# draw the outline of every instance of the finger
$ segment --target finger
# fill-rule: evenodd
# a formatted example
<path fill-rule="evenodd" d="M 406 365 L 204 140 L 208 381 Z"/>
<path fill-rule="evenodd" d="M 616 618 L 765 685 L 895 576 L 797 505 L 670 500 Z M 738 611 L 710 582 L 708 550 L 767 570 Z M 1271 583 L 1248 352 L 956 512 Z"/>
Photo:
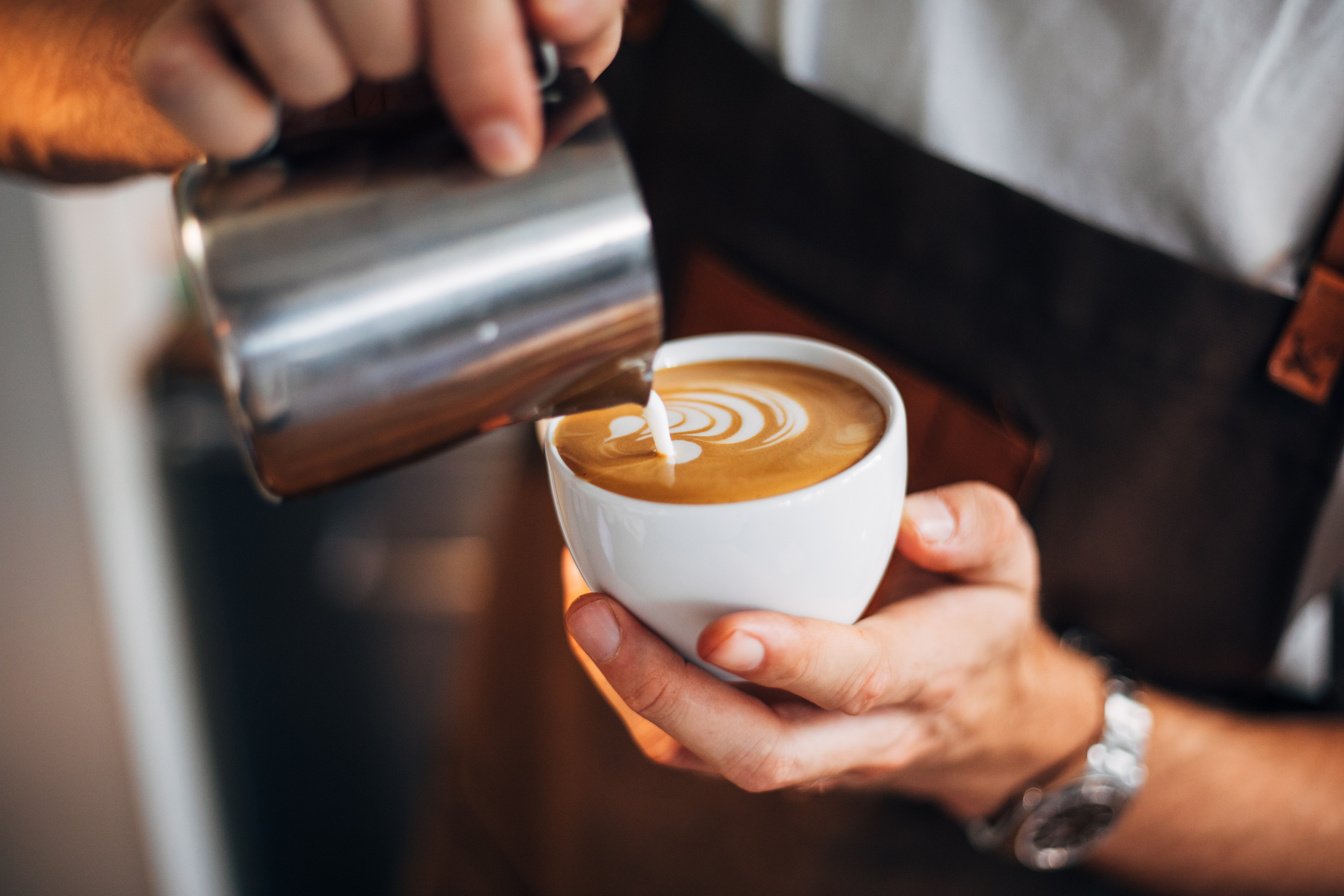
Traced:
<path fill-rule="evenodd" d="M 707 765 L 665 732 L 629 708 L 589 657 L 571 636 L 568 640 L 571 650 L 588 676 L 604 699 L 616 712 L 635 744 L 647 758 L 662 765 L 703 772 L 709 769 Z M 589 594 L 590 590 L 578 571 L 567 548 L 561 552 L 561 575 L 563 595 L 563 606 L 567 609 L 579 599 Z"/>
<path fill-rule="evenodd" d="M 593 661 L 571 636 L 568 640 L 572 651 L 588 676 L 604 699 L 615 711 L 634 743 L 647 758 L 661 765 L 704 773 L 712 771 L 710 766 L 653 723 L 633 711 L 601 673 Z M 566 606 L 573 602 L 567 595 Z"/>
<path fill-rule="evenodd" d="M 810 712 L 797 713 L 784 730 L 779 753 L 791 759 L 776 764 L 777 787 L 794 787 L 860 774 L 877 775 L 897 780 L 922 758 L 938 747 L 934 724 L 926 714 L 897 707 L 888 707 L 860 715 L 847 715 L 811 708 Z"/>
<path fill-rule="evenodd" d="M 953 576 L 964 582 L 1003 585 L 1034 594 L 1038 583 L 1038 565 L 1034 537 L 1013 500 L 1003 492 L 984 483 L 973 482 L 953 485 L 907 496 L 896 549 L 921 568 Z"/>
<path fill-rule="evenodd" d="M 334 101 L 346 93 L 353 84 L 354 74 L 339 43 L 316 6 L 309 0 L 212 0 L 214 6 L 238 39 L 257 71 L 284 102 L 299 108 L 315 108 Z"/>
<path fill-rule="evenodd" d="M 594 79 L 609 65 L 619 46 L 623 22 L 622 0 L 527 0 L 528 19 L 538 38 L 555 43 L 567 65 L 583 67 Z"/>
<path fill-rule="evenodd" d="M 374 80 L 394 80 L 410 74 L 418 66 L 420 54 L 418 11 L 413 0 L 384 0 L 374 3 L 363 0 L 322 0 L 329 20 L 348 57 L 362 76 Z"/>
<path fill-rule="evenodd" d="M 851 626 L 766 612 L 742 612 L 723 617 L 708 625 L 699 639 L 698 651 L 705 660 L 762 686 L 789 691 L 822 708 L 859 716 L 885 706 L 935 707 L 950 697 L 968 671 L 1005 654 L 1022 638 L 1032 622 L 1034 609 L 1026 596 L 1000 587 L 956 586 L 899 601 Z"/>
<path fill-rule="evenodd" d="M 567 629 L 623 702 L 713 769 L 740 786 L 755 790 L 777 779 L 777 743 L 782 730 L 780 718 L 764 704 L 687 662 L 615 601 L 603 595 L 586 595 L 575 602 L 566 615 Z"/>
<path fill-rule="evenodd" d="M 669 735 L 642 717 L 633 715 L 626 723 L 632 739 L 646 758 L 660 765 L 703 774 L 716 774 L 713 768 Z"/>
<path fill-rule="evenodd" d="M 643 710 L 643 716 L 628 711 L 622 716 L 633 739 L 646 756 L 663 765 L 703 773 L 718 773 L 746 790 L 761 791 L 806 785 L 818 779 L 846 774 L 857 768 L 880 768 L 885 775 L 899 772 L 928 751 L 935 742 L 924 714 L 893 706 L 858 716 L 838 715 L 793 700 L 770 707 L 690 666 L 613 601 L 602 595 L 586 595 L 575 602 L 569 622 L 572 639 L 583 642 L 595 655 L 611 657 L 600 664 L 585 656 L 588 666 L 600 674 L 595 682 L 623 706 L 627 702 Z M 605 604 L 623 630 L 614 649 L 608 639 L 611 633 L 587 630 L 591 622 L 576 615 L 593 604 Z M 656 655 L 642 684 L 631 685 L 628 666 L 641 666 L 634 654 L 648 651 Z M 650 698 L 648 688 L 661 675 L 673 685 L 655 689 L 660 696 Z M 707 685 L 702 692 L 698 682 L 674 683 L 688 671 Z M 679 702 L 682 712 L 668 708 Z"/>
<path fill-rule="evenodd" d="M 427 0 L 428 64 L 434 82 L 459 132 L 464 136 L 481 166 L 491 173 L 504 176 L 521 173 L 534 163 L 541 143 L 540 100 L 522 12 L 515 0 Z"/>
<path fill-rule="evenodd" d="M 896 675 L 887 646 L 869 629 L 766 612 L 747 612 L 728 615 L 710 624 L 700 635 L 697 650 L 703 659 L 762 686 L 786 690 L 822 708 L 860 715 L 878 706 L 898 701 Z"/>
<path fill-rule="evenodd" d="M 253 154 L 270 140 L 276 127 L 273 104 L 258 90 L 255 84 L 226 61 L 214 17 L 198 2 L 181 2 L 167 10 L 144 35 L 133 60 L 133 75 L 147 98 L 178 130 L 205 153 L 225 159 L 242 158 Z"/>

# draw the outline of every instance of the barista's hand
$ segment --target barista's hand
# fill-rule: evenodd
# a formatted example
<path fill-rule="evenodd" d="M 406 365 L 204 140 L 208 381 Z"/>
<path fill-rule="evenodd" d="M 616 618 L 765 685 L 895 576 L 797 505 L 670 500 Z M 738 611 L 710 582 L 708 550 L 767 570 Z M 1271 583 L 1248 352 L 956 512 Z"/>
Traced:
<path fill-rule="evenodd" d="M 582 582 L 566 557 L 567 626 L 587 667 L 647 755 L 658 763 L 718 774 L 748 791 L 835 786 L 883 787 L 936 800 L 956 815 L 971 816 L 991 811 L 1026 784 L 1076 761 L 1100 729 L 1103 694 L 1100 672 L 1091 661 L 1061 647 L 1038 620 L 1036 606 L 1038 564 L 1033 535 L 1007 496 L 983 484 L 962 484 L 908 497 L 898 545 L 905 566 L 892 602 L 852 627 L 764 612 L 739 612 L 714 621 L 699 638 L 700 657 L 769 690 L 726 685 L 683 659 L 609 596 L 581 594 Z"/>
<path fill-rule="evenodd" d="M 567 65 L 582 66 L 595 76 L 609 64 L 619 43 L 623 13 L 621 0 L 177 0 L 143 37 L 135 56 L 135 75 L 148 98 L 181 132 L 209 154 L 227 158 L 247 157 L 266 143 L 275 129 L 270 94 L 296 109 L 315 109 L 345 96 L 358 79 L 385 83 L 424 68 L 456 125 L 486 169 L 503 176 L 527 169 L 537 157 L 542 137 L 539 103 L 528 32 L 557 44 Z M 239 51 L 265 83 L 260 85 L 235 62 Z"/>

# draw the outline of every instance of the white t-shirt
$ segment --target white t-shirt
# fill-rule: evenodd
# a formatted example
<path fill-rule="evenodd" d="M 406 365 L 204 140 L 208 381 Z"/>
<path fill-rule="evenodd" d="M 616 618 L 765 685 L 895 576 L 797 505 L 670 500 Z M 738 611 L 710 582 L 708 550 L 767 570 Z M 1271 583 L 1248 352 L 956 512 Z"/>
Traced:
<path fill-rule="evenodd" d="M 700 0 L 748 44 L 776 61 L 790 79 L 909 138 L 936 155 L 1015 188 L 1084 221 L 1177 257 L 1280 293 L 1295 293 L 1334 190 L 1344 175 L 1344 3 L 1339 0 L 876 0 Z M 1344 471 L 1342 465 L 1304 572 L 1295 622 L 1285 634 L 1275 666 L 1280 680 L 1309 694 L 1326 683 L 1330 613 L 1321 592 L 1344 564 Z"/>
<path fill-rule="evenodd" d="M 700 0 L 752 46 L 777 60 L 789 78 L 886 126 L 960 166 L 993 178 L 1087 222 L 1174 255 L 1288 295 L 1292 293 L 1334 187 L 1344 171 L 1344 4 L 1335 0 L 959 0 Z"/>

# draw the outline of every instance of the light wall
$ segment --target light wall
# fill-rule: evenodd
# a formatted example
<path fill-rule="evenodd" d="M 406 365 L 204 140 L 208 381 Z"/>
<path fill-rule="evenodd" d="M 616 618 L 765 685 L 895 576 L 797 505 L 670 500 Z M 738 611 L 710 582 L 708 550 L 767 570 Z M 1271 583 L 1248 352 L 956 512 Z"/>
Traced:
<path fill-rule="evenodd" d="M 173 311 L 176 290 L 166 183 L 150 180 L 110 189 L 51 192 L 0 178 L 0 549 L 0 892 L 12 896 L 60 893 L 134 894 L 153 893 L 213 896 L 230 892 L 217 832 L 213 790 L 205 772 L 196 699 L 165 550 L 142 375 L 144 362 Z"/>

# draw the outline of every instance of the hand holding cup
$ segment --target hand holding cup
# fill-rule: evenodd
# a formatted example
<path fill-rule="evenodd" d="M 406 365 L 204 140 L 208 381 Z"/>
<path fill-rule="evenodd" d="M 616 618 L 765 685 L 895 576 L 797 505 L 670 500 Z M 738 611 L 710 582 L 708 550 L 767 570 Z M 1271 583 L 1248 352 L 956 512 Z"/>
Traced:
<path fill-rule="evenodd" d="M 658 764 L 719 776 L 746 790 L 857 788 L 886 790 L 935 801 L 963 820 L 992 812 L 1025 784 L 1077 760 L 1098 729 L 1105 686 L 1096 663 L 1061 646 L 1036 617 L 1037 557 L 1032 533 L 1006 495 L 982 483 L 966 483 L 908 497 L 898 543 L 898 574 L 880 609 L 851 626 L 763 611 L 730 613 L 707 626 L 696 643 L 700 662 L 727 670 L 759 688 L 744 689 L 721 681 L 680 656 L 612 597 L 590 593 L 567 558 L 563 562 L 567 624 L 576 656 L 627 726 L 638 748 Z"/>

